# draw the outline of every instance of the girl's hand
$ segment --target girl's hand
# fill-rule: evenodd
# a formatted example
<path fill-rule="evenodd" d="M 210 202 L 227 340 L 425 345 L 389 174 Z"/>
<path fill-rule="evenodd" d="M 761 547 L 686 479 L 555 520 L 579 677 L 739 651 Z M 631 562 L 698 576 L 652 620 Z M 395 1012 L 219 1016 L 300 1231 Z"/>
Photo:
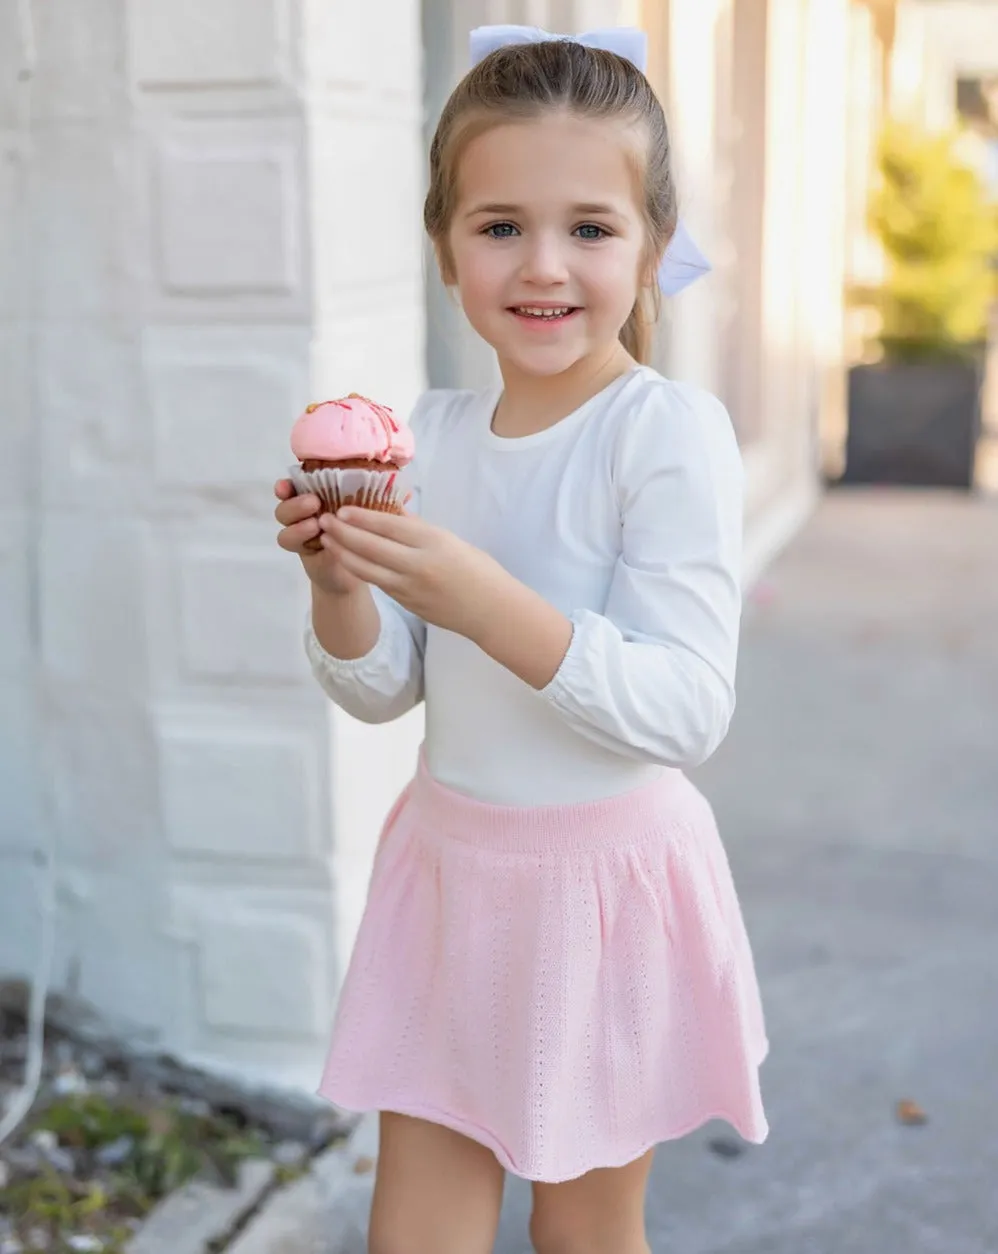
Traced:
<path fill-rule="evenodd" d="M 337 515 L 324 514 L 319 521 L 323 534 L 322 544 L 337 552 L 342 569 L 353 577 L 375 585 L 422 620 L 476 640 L 512 577 L 488 554 L 415 516 L 387 514 L 354 507 L 342 508 Z"/>
<path fill-rule="evenodd" d="M 298 555 L 307 574 L 314 585 L 330 595 L 346 595 L 362 587 L 362 581 L 343 567 L 339 548 L 325 536 L 320 526 L 321 501 L 314 495 L 297 496 L 291 480 L 281 479 L 275 485 L 275 494 L 279 502 L 275 510 L 275 516 L 282 529 L 278 534 L 277 541 L 282 548 Z"/>

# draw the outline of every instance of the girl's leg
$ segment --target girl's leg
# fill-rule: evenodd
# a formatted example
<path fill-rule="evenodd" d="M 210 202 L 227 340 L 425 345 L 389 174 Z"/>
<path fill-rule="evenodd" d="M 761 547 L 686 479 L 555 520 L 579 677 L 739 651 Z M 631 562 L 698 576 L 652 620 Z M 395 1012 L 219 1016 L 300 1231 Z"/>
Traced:
<path fill-rule="evenodd" d="M 506 1176 L 493 1154 L 480 1144 L 442 1126 L 398 1114 L 383 1113 L 380 1120 L 380 1143 L 368 1246 L 369 1254 L 492 1254 Z"/>
<path fill-rule="evenodd" d="M 532 1241 L 537 1254 L 650 1254 L 645 1231 L 644 1215 L 646 1186 L 653 1156 L 652 1150 L 636 1162 L 621 1168 L 595 1170 L 575 1180 L 559 1184 L 535 1183 L 533 1187 L 533 1210 L 530 1227 Z"/>

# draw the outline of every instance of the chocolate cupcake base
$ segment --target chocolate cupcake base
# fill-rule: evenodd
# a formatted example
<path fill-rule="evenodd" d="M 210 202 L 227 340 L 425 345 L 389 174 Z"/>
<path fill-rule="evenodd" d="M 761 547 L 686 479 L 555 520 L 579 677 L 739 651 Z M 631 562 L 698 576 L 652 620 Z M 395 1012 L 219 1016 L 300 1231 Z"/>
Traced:
<path fill-rule="evenodd" d="M 306 462 L 290 468 L 289 475 L 298 495 L 313 493 L 318 496 L 324 507 L 323 512 L 335 512 L 341 508 L 350 505 L 386 513 L 401 515 L 404 511 L 404 494 L 400 480 L 400 470 L 396 465 L 386 469 L 383 463 L 375 463 L 379 469 L 349 467 L 342 463 L 309 469 L 311 463 Z M 304 546 L 311 552 L 319 551 L 321 545 L 317 539 Z"/>
<path fill-rule="evenodd" d="M 307 473 L 323 470 L 338 470 L 357 469 L 380 473 L 392 471 L 398 472 L 401 468 L 397 463 L 389 461 L 385 462 L 369 459 L 357 458 L 338 461 L 315 459 L 306 459 L 301 462 L 301 469 Z"/>

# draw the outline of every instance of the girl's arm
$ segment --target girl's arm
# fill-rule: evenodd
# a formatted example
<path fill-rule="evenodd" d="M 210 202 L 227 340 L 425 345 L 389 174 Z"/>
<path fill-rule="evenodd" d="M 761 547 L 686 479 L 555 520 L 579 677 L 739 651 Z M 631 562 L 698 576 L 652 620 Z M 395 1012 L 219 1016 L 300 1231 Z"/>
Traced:
<path fill-rule="evenodd" d="M 332 701 L 354 717 L 368 723 L 388 722 L 405 714 L 424 698 L 423 665 L 427 625 L 379 588 L 350 577 L 324 580 L 312 569 L 312 604 L 303 640 L 314 677 Z M 410 494 L 409 508 L 418 511 L 419 487 L 418 451 L 428 436 L 425 419 L 434 399 L 427 393 L 415 406 L 410 422 L 417 439 L 417 458 L 405 472 Z M 307 536 L 287 527 L 282 545 L 300 553 L 307 568 L 315 560 L 302 551 L 304 542 L 322 533 L 318 522 L 311 523 Z M 322 541 L 325 559 L 334 559 L 340 569 L 342 555 L 328 539 Z M 278 521 L 290 521 L 294 510 L 285 505 Z"/>
<path fill-rule="evenodd" d="M 695 766 L 710 757 L 725 737 L 735 706 L 734 686 L 741 610 L 740 575 L 744 471 L 728 414 L 717 399 L 696 389 L 662 385 L 623 433 L 614 470 L 622 515 L 622 547 L 603 614 L 583 609 L 572 614 L 572 640 L 555 674 L 539 695 L 583 736 L 627 756 L 679 767 Z"/>
<path fill-rule="evenodd" d="M 391 721 L 412 709 L 423 698 L 423 657 L 425 646 L 426 625 L 394 602 L 379 589 L 363 586 L 355 592 L 331 595 L 314 588 L 311 615 L 305 631 L 305 648 L 315 679 L 334 703 L 356 718 L 369 724 Z"/>

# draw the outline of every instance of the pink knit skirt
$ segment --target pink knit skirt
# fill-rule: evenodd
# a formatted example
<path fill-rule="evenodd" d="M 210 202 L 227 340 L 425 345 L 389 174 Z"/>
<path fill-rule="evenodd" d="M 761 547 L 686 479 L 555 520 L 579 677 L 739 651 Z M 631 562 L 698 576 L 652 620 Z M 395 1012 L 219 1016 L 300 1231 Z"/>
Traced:
<path fill-rule="evenodd" d="M 435 782 L 422 766 L 387 819 L 377 853 L 368 900 L 342 993 L 320 1094 L 347 1111 L 393 1111 L 443 1124 L 489 1147 L 506 1170 L 531 1180 L 559 1183 L 595 1168 L 627 1165 L 659 1142 L 685 1135 L 712 1118 L 726 1119 L 747 1141 L 762 1142 L 768 1133 L 757 1074 L 768 1048 L 752 956 L 728 863 L 708 802 L 678 770 L 634 792 L 590 803 L 532 808 L 497 806 L 474 801 Z"/>

